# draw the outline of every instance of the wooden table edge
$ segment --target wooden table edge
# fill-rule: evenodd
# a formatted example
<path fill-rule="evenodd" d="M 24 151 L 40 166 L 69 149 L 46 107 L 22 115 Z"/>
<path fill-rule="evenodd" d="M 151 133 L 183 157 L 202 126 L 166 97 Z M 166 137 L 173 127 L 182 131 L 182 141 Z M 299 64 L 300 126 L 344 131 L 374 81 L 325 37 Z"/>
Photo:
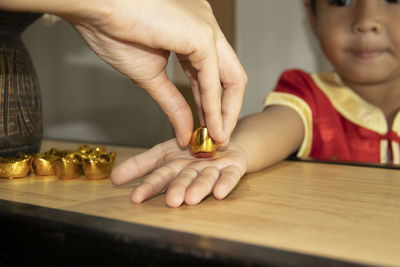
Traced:
<path fill-rule="evenodd" d="M 169 265 L 212 266 L 345 266 L 361 266 L 360 264 L 346 261 L 243 243 L 161 228 L 102 217 L 4 200 L 0 200 L 0 231 L 2 239 L 0 253 L 0 260 L 4 264 L 14 263 L 16 258 L 24 264 L 28 259 L 29 265 L 53 266 L 56 262 L 62 266 L 86 266 L 90 265 L 103 266 L 121 266 L 144 263 L 148 266 Z"/>

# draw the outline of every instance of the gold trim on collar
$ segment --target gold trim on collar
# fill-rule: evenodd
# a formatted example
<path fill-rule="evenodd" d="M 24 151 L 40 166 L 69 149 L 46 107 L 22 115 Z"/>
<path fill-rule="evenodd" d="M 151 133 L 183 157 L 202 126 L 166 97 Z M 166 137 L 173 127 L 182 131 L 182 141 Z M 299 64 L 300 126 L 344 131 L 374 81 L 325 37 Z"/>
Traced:
<path fill-rule="evenodd" d="M 399 136 L 400 136 L 400 111 L 399 111 L 394 119 L 392 126 L 393 131 Z"/>
<path fill-rule="evenodd" d="M 288 93 L 278 92 L 271 92 L 266 98 L 264 102 L 264 107 L 276 105 L 286 106 L 293 109 L 301 117 L 304 127 L 304 138 L 296 157 L 303 158 L 308 158 L 311 150 L 312 142 L 312 113 L 310 108 L 306 102 L 302 99 L 294 95 Z"/>
<path fill-rule="evenodd" d="M 400 152 L 399 143 L 395 141 L 393 141 L 391 142 L 392 148 L 393 160 L 393 164 L 400 164 Z"/>
<path fill-rule="evenodd" d="M 326 72 L 328 73 L 311 74 L 312 79 L 328 98 L 337 111 L 347 119 L 355 124 L 383 135 L 388 132 L 388 126 L 383 112 L 375 106 L 367 102 L 355 93 L 343 83 L 338 75 L 334 72 Z"/>
<path fill-rule="evenodd" d="M 400 164 L 400 146 L 398 142 L 394 141 L 390 142 L 392 143 L 393 161 L 394 164 Z M 400 112 L 398 112 L 393 122 L 392 127 L 393 131 L 399 136 L 400 136 Z"/>
<path fill-rule="evenodd" d="M 388 162 L 388 152 L 389 144 L 388 140 L 383 139 L 381 140 L 380 141 L 380 163 L 385 164 L 389 163 Z"/>

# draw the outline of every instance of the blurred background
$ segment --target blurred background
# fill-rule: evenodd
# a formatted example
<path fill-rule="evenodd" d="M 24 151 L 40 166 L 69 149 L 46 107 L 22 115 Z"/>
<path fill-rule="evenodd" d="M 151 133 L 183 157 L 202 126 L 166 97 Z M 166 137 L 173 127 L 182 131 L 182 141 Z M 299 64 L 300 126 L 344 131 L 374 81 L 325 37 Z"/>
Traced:
<path fill-rule="evenodd" d="M 43 104 L 44 138 L 70 140 L 88 142 L 149 147 L 174 137 L 174 132 L 169 122 L 153 100 L 141 89 L 98 58 L 69 24 L 61 20 L 49 26 L 39 20 L 24 32 L 23 39 L 31 55 L 38 74 L 41 87 Z M 236 51 L 247 72 L 249 80 L 240 117 L 262 110 L 264 97 L 273 89 L 282 71 L 291 68 L 299 68 L 312 72 L 329 70 L 330 67 L 319 50 L 317 41 L 309 27 L 302 0 L 209 0 L 214 12 L 225 35 Z M 175 58 L 171 56 L 168 68 L 168 74 L 188 100 L 192 102 L 190 87 Z"/>

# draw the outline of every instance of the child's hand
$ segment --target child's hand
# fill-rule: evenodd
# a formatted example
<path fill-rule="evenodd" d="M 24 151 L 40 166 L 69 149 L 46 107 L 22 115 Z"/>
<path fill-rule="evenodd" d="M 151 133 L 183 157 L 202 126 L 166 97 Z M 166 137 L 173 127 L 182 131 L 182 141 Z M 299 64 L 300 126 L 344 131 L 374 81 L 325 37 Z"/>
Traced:
<path fill-rule="evenodd" d="M 122 184 L 134 179 L 147 175 L 140 185 L 136 187 L 132 193 L 131 198 L 132 202 L 136 203 L 140 203 L 162 192 L 166 191 L 166 202 L 169 207 L 178 207 L 184 202 L 189 205 L 193 205 L 198 204 L 201 200 L 212 192 L 217 199 L 223 199 L 230 193 L 244 174 L 246 170 L 246 160 L 245 156 L 235 144 L 231 143 L 225 151 L 218 151 L 214 157 L 209 159 L 199 159 L 192 157 L 187 149 L 182 150 L 178 147 L 175 139 L 162 143 L 143 153 L 129 159 L 122 163 L 113 170 L 111 176 L 112 182 L 117 185 Z"/>

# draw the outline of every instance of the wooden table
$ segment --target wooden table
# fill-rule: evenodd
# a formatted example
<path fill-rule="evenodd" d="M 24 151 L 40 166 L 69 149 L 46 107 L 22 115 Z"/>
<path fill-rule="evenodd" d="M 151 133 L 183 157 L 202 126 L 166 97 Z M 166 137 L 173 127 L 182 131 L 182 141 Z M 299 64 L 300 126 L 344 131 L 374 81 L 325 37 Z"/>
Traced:
<path fill-rule="evenodd" d="M 24 244 L 41 246 L 40 242 L 53 244 L 55 255 L 62 249 L 71 257 L 78 253 L 73 247 L 85 250 L 81 255 L 105 251 L 114 249 L 115 255 L 101 258 L 103 262 L 133 263 L 136 257 L 149 263 L 157 263 L 158 252 L 160 262 L 171 263 L 192 259 L 193 263 L 224 265 L 262 265 L 266 264 L 281 265 L 347 265 L 357 264 L 388 265 L 400 265 L 400 170 L 290 161 L 285 161 L 262 171 L 246 175 L 234 191 L 223 202 L 210 197 L 197 206 L 183 206 L 179 208 L 167 208 L 162 195 L 154 198 L 140 205 L 132 204 L 128 198 L 136 182 L 121 186 L 113 186 L 109 179 L 90 181 L 83 177 L 65 181 L 52 177 L 39 178 L 32 175 L 26 178 L 10 180 L 0 179 L 0 203 L 2 250 L 8 248 L 6 257 L 19 246 L 24 251 Z M 117 151 L 117 163 L 144 150 L 135 148 L 107 146 L 108 151 Z M 42 150 L 54 147 L 62 149 L 75 148 L 77 143 L 44 141 Z M 142 248 L 139 253 L 132 253 L 133 248 Z M 30 260 L 39 260 L 32 254 Z"/>

